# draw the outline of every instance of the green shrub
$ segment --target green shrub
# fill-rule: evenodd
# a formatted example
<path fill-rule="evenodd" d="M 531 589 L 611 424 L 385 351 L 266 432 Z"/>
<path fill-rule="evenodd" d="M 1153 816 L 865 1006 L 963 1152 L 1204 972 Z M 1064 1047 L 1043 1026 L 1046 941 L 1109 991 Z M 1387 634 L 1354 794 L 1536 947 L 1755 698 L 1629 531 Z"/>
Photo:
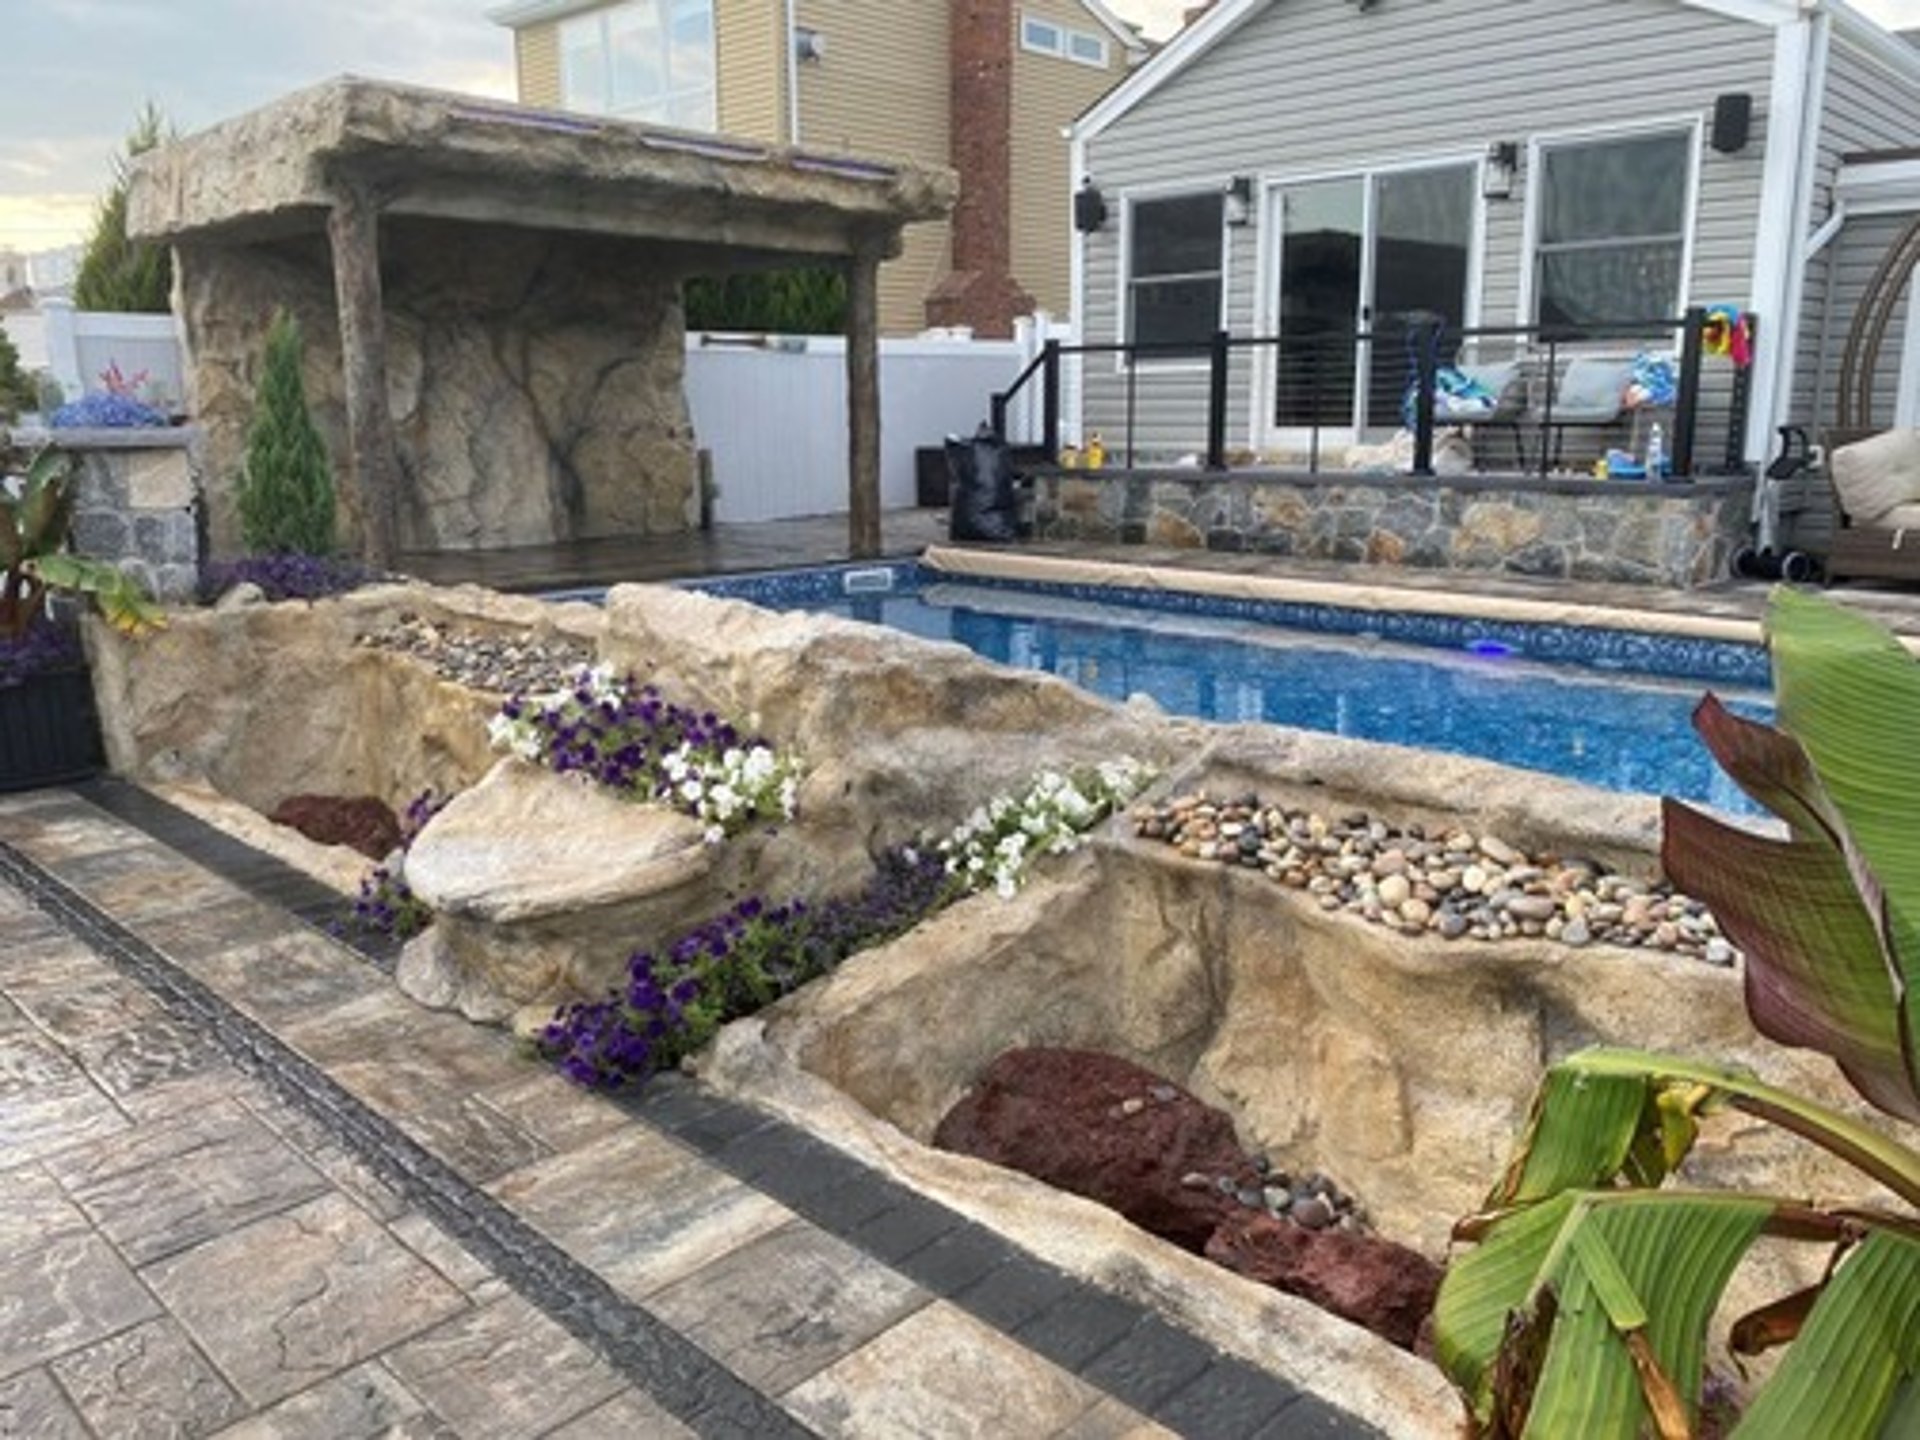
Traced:
<path fill-rule="evenodd" d="M 170 308 L 172 277 L 170 253 L 168 247 L 130 242 L 127 233 L 129 161 L 173 138 L 173 132 L 155 106 L 148 104 L 138 117 L 125 145 L 125 154 L 114 160 L 114 181 L 99 203 L 74 287 L 74 303 L 79 310 L 165 314 Z"/>
<path fill-rule="evenodd" d="M 297 323 L 285 311 L 277 313 L 268 332 L 265 357 L 248 435 L 245 471 L 237 496 L 243 542 L 252 553 L 331 554 L 335 546 L 335 494 L 328 455 L 308 412 L 301 372 L 301 338 Z"/>
<path fill-rule="evenodd" d="M 38 400 L 38 389 L 34 379 L 21 368 L 17 349 L 4 329 L 0 327 L 0 422 L 12 422 L 21 412 L 36 409 Z"/>
<path fill-rule="evenodd" d="M 719 279 L 698 278 L 686 282 L 684 298 L 687 328 L 691 331 L 747 331 L 783 334 L 840 334 L 845 330 L 847 303 L 846 276 L 825 266 L 790 270 L 738 274 Z"/>

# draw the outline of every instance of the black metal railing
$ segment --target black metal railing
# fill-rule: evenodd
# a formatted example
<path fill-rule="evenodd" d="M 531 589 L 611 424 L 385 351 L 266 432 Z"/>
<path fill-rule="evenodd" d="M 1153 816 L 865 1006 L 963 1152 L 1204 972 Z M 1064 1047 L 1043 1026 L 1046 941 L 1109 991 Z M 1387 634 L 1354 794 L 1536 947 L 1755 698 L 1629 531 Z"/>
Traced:
<path fill-rule="evenodd" d="M 1707 310 L 1696 306 L 1678 317 L 1600 324 L 1452 328 L 1429 316 L 1372 328 L 1277 336 L 1237 336 L 1218 330 L 1206 341 L 1066 345 L 1051 339 L 1006 390 L 993 396 L 990 424 L 1004 440 L 1013 403 L 1031 384 L 1040 386 L 1039 444 L 1050 457 L 1060 455 L 1063 367 L 1068 358 L 1116 357 L 1121 381 L 1121 444 L 1112 451 L 1126 468 L 1135 468 L 1141 379 L 1164 380 L 1155 362 L 1205 362 L 1205 409 L 1190 432 L 1208 470 L 1228 469 L 1228 416 L 1235 358 L 1249 362 L 1242 386 L 1258 385 L 1274 426 L 1306 434 L 1308 470 L 1320 469 L 1323 432 L 1375 433 L 1403 427 L 1412 432 L 1412 473 L 1432 475 L 1437 433 L 1458 425 L 1510 430 L 1517 472 L 1550 475 L 1562 464 L 1567 429 L 1606 430 L 1632 421 L 1624 396 L 1613 413 L 1571 409 L 1562 388 L 1573 365 L 1601 355 L 1625 364 L 1627 351 L 1674 355 L 1672 431 L 1667 448 L 1671 478 L 1688 480 L 1702 473 L 1743 473 L 1750 370 L 1729 364 L 1724 385 L 1707 386 Z M 1449 413 L 1437 400 L 1442 371 L 1503 371 L 1525 388 L 1523 401 L 1502 395 L 1489 413 Z M 1710 415 L 1725 421 L 1725 448 L 1713 471 L 1703 470 L 1702 424 Z M 1525 453 L 1529 435 L 1538 443 L 1535 459 Z"/>

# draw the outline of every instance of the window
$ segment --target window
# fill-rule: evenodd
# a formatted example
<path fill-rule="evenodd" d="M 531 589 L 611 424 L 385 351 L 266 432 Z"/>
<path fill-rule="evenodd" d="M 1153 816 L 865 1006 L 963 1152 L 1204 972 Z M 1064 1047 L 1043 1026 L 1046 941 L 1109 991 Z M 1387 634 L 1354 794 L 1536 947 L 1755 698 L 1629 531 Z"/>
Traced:
<path fill-rule="evenodd" d="M 1130 207 L 1128 295 L 1128 338 L 1135 343 L 1181 345 L 1179 351 L 1157 351 L 1155 355 L 1204 353 L 1221 320 L 1224 195 L 1217 192 L 1134 201 Z"/>
<path fill-rule="evenodd" d="M 1552 145 L 1541 150 L 1534 273 L 1537 319 L 1542 326 L 1565 327 L 1672 317 L 1679 310 L 1688 225 L 1687 209 L 1694 143 L 1691 131 Z"/>
<path fill-rule="evenodd" d="M 1023 15 L 1021 19 L 1021 46 L 1027 51 L 1048 55 L 1103 69 L 1108 66 L 1108 49 L 1106 40 L 1098 34 L 1069 29 L 1045 19 Z"/>
<path fill-rule="evenodd" d="M 708 132 L 717 129 L 713 0 L 627 0 L 623 3 L 564 21 L 559 29 L 563 102 L 572 109 Z"/>

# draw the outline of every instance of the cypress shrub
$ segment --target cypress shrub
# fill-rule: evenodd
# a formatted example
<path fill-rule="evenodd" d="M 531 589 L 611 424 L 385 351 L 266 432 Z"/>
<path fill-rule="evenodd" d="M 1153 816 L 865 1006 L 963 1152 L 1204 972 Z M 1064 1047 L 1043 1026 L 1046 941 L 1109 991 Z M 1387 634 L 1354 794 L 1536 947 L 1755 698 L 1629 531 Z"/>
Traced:
<path fill-rule="evenodd" d="M 114 181 L 99 203 L 74 286 L 74 302 L 78 309 L 89 311 L 163 313 L 169 311 L 172 276 L 170 250 L 166 246 L 134 243 L 127 236 L 129 161 L 172 138 L 172 133 L 158 109 L 149 104 L 140 114 L 127 141 L 124 155 L 114 160 Z"/>
<path fill-rule="evenodd" d="M 251 553 L 327 555 L 335 549 L 335 496 L 329 458 L 308 411 L 301 373 L 301 339 L 297 322 L 284 311 L 279 311 L 268 332 L 265 357 L 248 436 L 245 470 L 237 498 L 243 541 Z"/>

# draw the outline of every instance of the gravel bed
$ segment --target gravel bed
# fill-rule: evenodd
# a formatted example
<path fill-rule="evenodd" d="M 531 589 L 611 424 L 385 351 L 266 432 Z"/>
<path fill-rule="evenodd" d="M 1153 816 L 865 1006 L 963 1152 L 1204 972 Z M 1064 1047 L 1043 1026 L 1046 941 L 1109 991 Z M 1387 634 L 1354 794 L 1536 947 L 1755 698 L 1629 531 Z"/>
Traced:
<path fill-rule="evenodd" d="M 1139 807 L 1131 813 L 1137 835 L 1174 847 L 1190 859 L 1255 868 L 1280 885 L 1312 894 L 1326 911 L 1348 911 L 1411 936 L 1489 940 L 1541 936 L 1577 948 L 1599 943 L 1676 952 L 1719 966 L 1732 966 L 1739 957 L 1704 904 L 1660 884 L 1612 873 L 1588 859 L 1522 852 L 1493 835 L 1456 829 L 1434 834 L 1417 825 L 1398 830 L 1359 811 L 1335 817 L 1263 804 L 1254 794 L 1226 802 L 1201 794 L 1184 795 L 1164 805 Z"/>
<path fill-rule="evenodd" d="M 595 656 L 591 646 L 562 638 L 530 639 L 446 626 L 407 612 L 389 627 L 357 636 L 356 645 L 404 654 L 428 666 L 439 678 L 478 690 L 504 695 L 545 693 L 572 687 L 580 672 L 594 664 Z"/>

